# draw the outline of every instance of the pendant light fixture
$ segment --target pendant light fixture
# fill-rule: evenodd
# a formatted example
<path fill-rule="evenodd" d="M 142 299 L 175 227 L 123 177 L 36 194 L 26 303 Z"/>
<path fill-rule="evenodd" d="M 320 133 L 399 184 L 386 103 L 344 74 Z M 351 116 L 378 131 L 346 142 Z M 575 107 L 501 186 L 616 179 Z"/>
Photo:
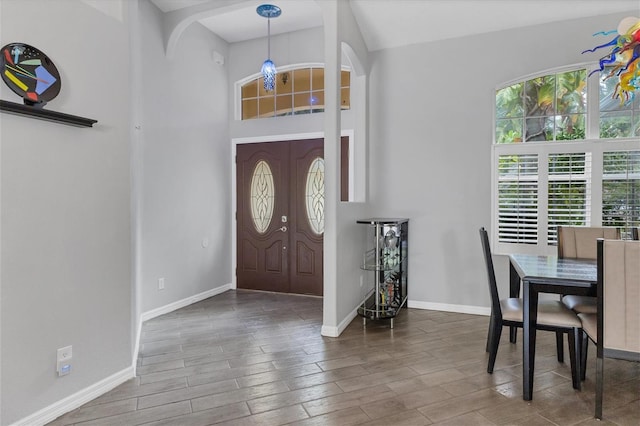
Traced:
<path fill-rule="evenodd" d="M 277 71 L 274 63 L 270 58 L 270 19 L 278 17 L 281 13 L 281 9 L 277 6 L 269 4 L 265 4 L 258 6 L 256 10 L 257 14 L 268 19 L 268 55 L 262 66 L 261 70 L 264 82 L 264 89 L 267 91 L 273 91 L 275 87 L 275 78 Z"/>

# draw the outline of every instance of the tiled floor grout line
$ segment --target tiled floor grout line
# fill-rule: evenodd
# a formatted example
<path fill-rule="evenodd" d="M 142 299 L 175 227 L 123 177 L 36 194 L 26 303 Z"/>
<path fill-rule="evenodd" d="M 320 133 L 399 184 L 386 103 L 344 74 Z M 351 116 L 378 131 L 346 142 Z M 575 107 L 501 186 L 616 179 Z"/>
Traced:
<path fill-rule="evenodd" d="M 52 422 L 51 426 L 75 424 L 79 419 L 91 417 L 90 423 L 111 423 L 125 418 L 136 424 L 161 422 L 172 426 L 203 426 L 221 421 L 224 426 L 252 423 L 311 425 L 322 419 L 341 425 L 341 416 L 356 416 L 343 421 L 365 423 L 370 426 L 395 424 L 414 426 L 441 422 L 448 424 L 521 424 L 545 422 L 559 426 L 592 424 L 594 355 L 590 352 L 587 378 L 582 393 L 571 390 L 569 366 L 555 361 L 555 337 L 539 333 L 536 354 L 536 384 L 533 401 L 529 403 L 521 400 L 521 342 L 514 346 L 502 338 L 493 376 L 486 373 L 487 356 L 484 350 L 488 318 L 473 315 L 411 309 L 404 309 L 396 319 L 394 330 L 389 330 L 388 323 L 368 321 L 365 328 L 357 317 L 338 338 L 321 337 L 322 299 L 239 290 L 230 291 L 154 319 L 143 325 L 138 363 L 141 372 L 137 378 Z M 640 368 L 637 364 L 613 362 L 606 367 L 610 375 L 605 393 L 605 419 L 619 425 L 637 424 L 640 414 Z M 134 411 L 108 412 L 131 398 L 135 398 Z M 389 395 L 377 402 L 376 389 Z"/>

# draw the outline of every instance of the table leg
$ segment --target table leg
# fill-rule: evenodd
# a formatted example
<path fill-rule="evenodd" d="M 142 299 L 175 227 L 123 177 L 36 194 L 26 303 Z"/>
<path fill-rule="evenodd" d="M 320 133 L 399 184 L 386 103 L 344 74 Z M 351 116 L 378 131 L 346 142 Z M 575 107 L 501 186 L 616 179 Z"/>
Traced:
<path fill-rule="evenodd" d="M 535 354 L 536 326 L 538 297 L 538 293 L 533 289 L 529 281 L 523 280 L 523 400 L 532 400 L 533 380 L 534 374 Z"/>
<path fill-rule="evenodd" d="M 520 293 L 520 277 L 517 272 L 512 263 L 510 261 L 510 298 L 518 298 Z M 517 327 L 510 327 L 509 339 L 511 343 L 516 343 Z"/>

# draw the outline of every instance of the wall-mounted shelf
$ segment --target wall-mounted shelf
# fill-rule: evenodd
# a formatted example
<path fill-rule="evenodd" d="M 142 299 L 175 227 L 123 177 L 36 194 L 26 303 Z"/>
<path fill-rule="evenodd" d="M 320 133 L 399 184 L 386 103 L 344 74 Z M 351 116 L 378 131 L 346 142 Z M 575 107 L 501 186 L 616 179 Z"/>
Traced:
<path fill-rule="evenodd" d="M 0 101 L 0 111 L 12 114 L 30 117 L 37 119 L 56 122 L 59 123 L 79 127 L 91 127 L 98 121 L 96 120 L 87 118 L 49 110 L 29 106 L 17 103 L 1 100 Z"/>

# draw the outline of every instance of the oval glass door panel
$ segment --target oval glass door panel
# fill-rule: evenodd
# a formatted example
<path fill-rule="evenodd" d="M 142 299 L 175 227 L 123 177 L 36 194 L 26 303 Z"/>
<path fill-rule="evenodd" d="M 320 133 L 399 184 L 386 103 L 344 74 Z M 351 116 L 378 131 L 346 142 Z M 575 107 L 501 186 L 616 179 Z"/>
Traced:
<path fill-rule="evenodd" d="M 317 234 L 322 234 L 324 230 L 324 179 L 325 175 L 324 162 L 323 158 L 317 157 L 311 162 L 307 175 L 305 188 L 306 212 L 311 229 Z"/>
<path fill-rule="evenodd" d="M 256 165 L 253 172 L 250 189 L 250 198 L 251 214 L 254 226 L 259 233 L 264 234 L 267 230 L 271 222 L 274 210 L 275 190 L 273 176 L 271 169 L 266 161 L 260 160 Z"/>

